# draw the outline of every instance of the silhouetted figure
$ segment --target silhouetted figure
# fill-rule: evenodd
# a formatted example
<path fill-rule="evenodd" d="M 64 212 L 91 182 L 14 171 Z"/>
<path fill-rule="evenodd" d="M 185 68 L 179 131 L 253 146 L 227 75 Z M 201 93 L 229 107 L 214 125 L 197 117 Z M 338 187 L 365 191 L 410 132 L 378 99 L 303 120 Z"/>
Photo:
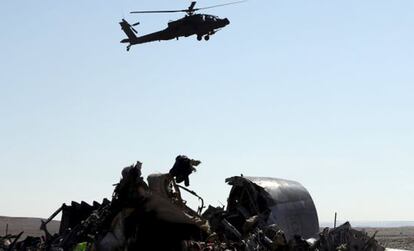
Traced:
<path fill-rule="evenodd" d="M 180 183 L 184 181 L 185 186 L 189 186 L 189 176 L 192 172 L 196 171 L 195 166 L 197 166 L 202 162 L 198 160 L 191 159 L 184 155 L 180 155 L 176 157 L 176 160 L 172 168 L 170 169 L 169 174 L 174 177 L 176 178 L 176 183 Z"/>
<path fill-rule="evenodd" d="M 120 181 L 117 185 L 114 191 L 113 199 L 112 203 L 115 205 L 120 204 L 124 206 L 134 204 L 138 202 L 141 198 L 143 193 L 149 190 L 149 189 L 142 177 L 141 169 L 143 164 L 137 160 L 136 164 L 126 167 L 122 171 L 122 177 Z"/>

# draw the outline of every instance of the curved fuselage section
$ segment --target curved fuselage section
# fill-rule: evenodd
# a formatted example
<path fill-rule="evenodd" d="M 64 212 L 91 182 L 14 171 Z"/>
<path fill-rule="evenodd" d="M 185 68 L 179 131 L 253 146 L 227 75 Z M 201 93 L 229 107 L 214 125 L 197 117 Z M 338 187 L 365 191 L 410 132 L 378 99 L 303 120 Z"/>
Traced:
<path fill-rule="evenodd" d="M 312 199 L 309 193 L 299 182 L 275 178 L 261 177 L 243 177 L 237 176 L 228 179 L 229 184 L 233 185 L 229 198 L 228 205 L 228 210 L 233 210 L 244 211 L 250 216 L 271 210 L 267 220 L 267 225 L 276 224 L 284 231 L 286 238 L 291 239 L 295 235 L 299 235 L 305 238 L 315 237 L 319 232 L 319 223 L 316 209 Z M 253 208 L 251 205 L 255 205 Z"/>

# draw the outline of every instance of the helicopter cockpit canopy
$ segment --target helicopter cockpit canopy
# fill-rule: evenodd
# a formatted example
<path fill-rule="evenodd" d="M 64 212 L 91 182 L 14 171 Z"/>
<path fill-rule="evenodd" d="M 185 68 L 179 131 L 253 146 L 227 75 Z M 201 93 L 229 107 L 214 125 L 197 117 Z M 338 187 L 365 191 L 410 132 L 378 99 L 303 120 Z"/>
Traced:
<path fill-rule="evenodd" d="M 217 21 L 219 18 L 216 16 L 204 14 L 202 16 L 203 21 Z"/>

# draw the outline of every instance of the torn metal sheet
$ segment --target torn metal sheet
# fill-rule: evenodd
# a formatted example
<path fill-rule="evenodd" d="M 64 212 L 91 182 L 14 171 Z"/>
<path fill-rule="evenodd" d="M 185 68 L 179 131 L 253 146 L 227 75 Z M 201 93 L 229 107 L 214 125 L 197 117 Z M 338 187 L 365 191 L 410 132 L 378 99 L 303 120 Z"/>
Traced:
<path fill-rule="evenodd" d="M 319 224 L 317 212 L 313 201 L 309 193 L 299 182 L 282 179 L 265 177 L 246 177 L 236 176 L 226 180 L 233 186 L 229 196 L 229 203 L 228 207 L 234 207 L 233 202 L 237 200 L 239 196 L 245 197 L 250 195 L 250 205 L 246 206 L 248 214 L 252 215 L 252 206 L 256 205 L 258 214 L 264 211 L 263 207 L 268 207 L 271 211 L 267 219 L 267 225 L 275 224 L 279 226 L 284 232 L 288 240 L 292 239 L 295 235 L 299 235 L 305 238 L 309 238 L 317 236 L 319 229 Z M 243 193 L 241 190 L 245 190 L 251 184 L 257 185 Z M 239 198 L 244 201 L 246 198 Z"/>

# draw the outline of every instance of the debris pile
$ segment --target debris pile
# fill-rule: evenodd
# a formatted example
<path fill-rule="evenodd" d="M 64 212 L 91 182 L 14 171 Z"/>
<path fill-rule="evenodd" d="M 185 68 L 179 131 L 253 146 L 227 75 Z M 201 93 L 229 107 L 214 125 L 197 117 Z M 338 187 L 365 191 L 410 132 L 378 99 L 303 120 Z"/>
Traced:
<path fill-rule="evenodd" d="M 336 228 L 332 229 L 326 228 L 319 234 L 320 238 L 315 242 L 315 247 L 319 250 L 357 251 L 361 250 L 374 251 L 384 251 L 385 248 L 379 245 L 375 238 L 376 233 L 371 237 L 365 232 L 356 230 L 352 228 L 349 222 L 347 222 L 342 225 Z"/>
<path fill-rule="evenodd" d="M 23 241 L 19 241 L 19 240 L 23 234 L 23 232 L 21 232 L 17 235 L 8 235 L 1 237 L 0 238 L 0 251 L 23 250 L 33 251 L 36 250 L 41 250 L 42 244 L 42 239 L 38 237 L 33 237 L 29 236 L 24 239 Z"/>
<path fill-rule="evenodd" d="M 201 162 L 179 155 L 169 173 L 150 175 L 145 183 L 141 173 L 142 163 L 138 162 L 122 170 L 122 178 L 116 186 L 111 200 L 105 200 L 101 203 L 94 202 L 91 206 L 84 202 L 79 204 L 74 202 L 69 206 L 64 204 L 47 221 L 42 221 L 41 228 L 45 233 L 43 238 L 27 237 L 24 241 L 19 241 L 21 235 L 0 237 L 0 251 L 23 250 L 73 250 L 77 251 L 94 250 L 110 251 L 115 250 L 209 251 L 305 251 L 317 250 L 324 251 L 349 250 L 384 251 L 383 247 L 379 246 L 373 237 L 369 237 L 365 233 L 352 229 L 349 223 L 333 229 L 326 229 L 319 233 L 319 225 L 316 210 L 312 199 L 306 189 L 297 182 L 279 179 L 236 176 L 225 180 L 232 187 L 226 208 L 209 206 L 205 208 L 203 199 L 193 191 L 187 188 L 190 184 L 189 177 Z M 192 210 L 180 196 L 183 190 L 199 198 L 201 204 L 197 210 Z M 52 235 L 47 231 L 47 224 L 60 213 L 63 213 L 59 233 Z M 183 182 L 185 186 L 178 185 Z"/>

